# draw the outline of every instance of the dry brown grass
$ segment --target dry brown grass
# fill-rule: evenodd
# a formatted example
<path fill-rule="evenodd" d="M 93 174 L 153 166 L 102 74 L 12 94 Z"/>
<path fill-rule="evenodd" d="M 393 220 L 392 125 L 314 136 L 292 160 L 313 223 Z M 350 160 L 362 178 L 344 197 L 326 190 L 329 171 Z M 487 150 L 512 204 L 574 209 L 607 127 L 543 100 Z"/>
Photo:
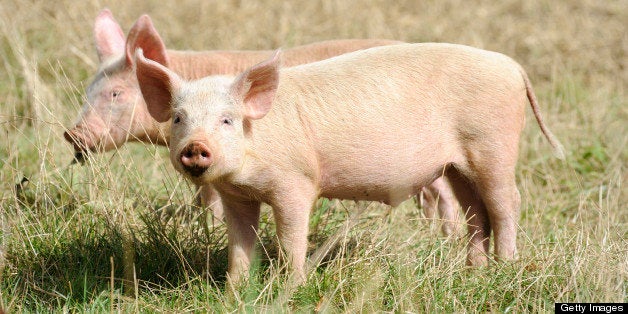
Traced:
<path fill-rule="evenodd" d="M 628 192 L 625 168 L 628 163 L 628 108 L 625 92 L 628 76 L 628 4 L 624 1 L 512 1 L 353 1 L 31 1 L 3 0 L 0 4 L 0 234 L 0 306 L 13 312 L 69 309 L 103 311 L 116 307 L 128 311 L 148 310 L 181 312 L 211 308 L 223 311 L 245 310 L 412 311 L 548 311 L 555 301 L 627 301 L 628 255 Z M 535 87 L 545 120 L 569 153 L 566 163 L 552 159 L 549 147 L 531 118 L 522 139 L 518 179 L 523 201 L 519 245 L 521 261 L 480 271 L 463 269 L 464 240 L 438 238 L 409 203 L 394 211 L 376 204 L 359 204 L 370 210 L 347 235 L 341 255 L 318 268 L 306 286 L 284 298 L 274 262 L 260 262 L 260 272 L 238 304 L 224 294 L 218 274 L 225 270 L 220 230 L 207 240 L 197 226 L 180 219 L 162 220 L 153 217 L 153 211 L 177 210 L 192 199 L 189 189 L 172 170 L 162 150 L 129 144 L 117 152 L 95 157 L 87 167 L 65 167 L 71 159 L 70 146 L 63 141 L 62 132 L 76 118 L 83 90 L 98 66 L 92 38 L 93 19 L 103 7 L 109 7 L 126 31 L 141 13 L 149 13 L 169 48 L 198 50 L 215 49 L 273 49 L 335 38 L 385 38 L 416 42 L 439 41 L 465 44 L 505 53 L 524 65 Z M 111 290 L 109 272 L 123 278 L 123 250 L 128 250 L 129 236 L 134 238 L 140 289 L 137 296 L 123 297 L 119 277 Z M 313 236 L 323 239 L 339 227 L 348 213 L 334 201 L 329 214 L 324 214 Z M 32 181 L 20 198 L 15 196 L 15 185 L 26 174 Z M 262 240 L 272 241 L 272 223 L 264 224 Z"/>

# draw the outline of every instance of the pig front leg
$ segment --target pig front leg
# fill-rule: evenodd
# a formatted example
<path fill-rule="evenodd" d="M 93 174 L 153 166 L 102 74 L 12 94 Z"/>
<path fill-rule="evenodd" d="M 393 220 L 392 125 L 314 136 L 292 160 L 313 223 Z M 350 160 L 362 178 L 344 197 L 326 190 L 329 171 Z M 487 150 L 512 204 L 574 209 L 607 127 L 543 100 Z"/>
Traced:
<path fill-rule="evenodd" d="M 218 225 L 224 222 L 224 216 L 223 205 L 219 193 L 210 185 L 197 186 L 199 192 L 197 200 L 197 204 L 202 208 L 208 207 L 211 212 L 212 216 L 212 226 Z M 206 225 L 207 224 L 208 218 L 208 211 L 204 212 L 203 219 Z"/>
<path fill-rule="evenodd" d="M 290 271 L 295 284 L 303 283 L 306 279 L 304 268 L 306 258 L 307 244 L 307 239 L 309 224 L 309 216 L 318 197 L 318 192 L 314 185 L 308 180 L 297 180 L 276 197 L 276 202 L 272 206 L 275 219 L 278 239 L 281 246 L 285 253 Z"/>
<path fill-rule="evenodd" d="M 247 200 L 228 199 L 223 198 L 222 201 L 224 212 L 225 221 L 227 226 L 228 240 L 228 268 L 227 279 L 228 283 L 234 286 L 241 282 L 243 279 L 247 279 L 255 242 L 257 237 L 257 231 L 259 224 L 261 203 L 257 201 Z"/>

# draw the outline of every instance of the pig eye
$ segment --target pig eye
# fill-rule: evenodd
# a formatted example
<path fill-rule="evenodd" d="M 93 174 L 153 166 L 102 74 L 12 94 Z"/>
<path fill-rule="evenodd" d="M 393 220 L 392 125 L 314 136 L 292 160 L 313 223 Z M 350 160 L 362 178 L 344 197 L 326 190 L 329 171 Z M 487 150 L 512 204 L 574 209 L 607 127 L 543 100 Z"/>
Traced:
<path fill-rule="evenodd" d="M 113 97 L 111 98 L 115 98 L 118 97 L 121 93 L 121 91 L 112 91 L 111 96 Z"/>
<path fill-rule="evenodd" d="M 230 118 L 224 118 L 221 120 L 223 124 L 228 125 L 232 125 L 233 123 L 232 119 Z"/>
<path fill-rule="evenodd" d="M 180 122 L 180 118 L 179 116 L 175 116 L 174 121 L 173 119 L 173 123 L 174 123 L 176 124 Z"/>

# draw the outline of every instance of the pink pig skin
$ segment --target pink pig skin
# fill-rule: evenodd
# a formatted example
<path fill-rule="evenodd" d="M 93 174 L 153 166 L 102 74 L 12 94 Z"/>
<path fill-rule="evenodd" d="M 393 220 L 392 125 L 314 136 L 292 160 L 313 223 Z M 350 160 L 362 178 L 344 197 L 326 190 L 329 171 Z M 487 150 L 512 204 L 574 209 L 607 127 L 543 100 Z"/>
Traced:
<path fill-rule="evenodd" d="M 227 278 L 236 283 L 246 276 L 250 264 L 262 202 L 272 205 L 279 240 L 298 281 L 304 280 L 309 214 L 318 197 L 378 201 L 394 206 L 412 196 L 444 174 L 451 185 L 458 201 L 466 211 L 469 239 L 467 265 L 485 265 L 489 262 L 489 234 L 494 233 L 495 254 L 498 259 L 511 260 L 516 257 L 516 235 L 521 195 L 516 186 L 515 173 L 520 135 L 524 125 L 525 108 L 529 101 L 540 128 L 560 157 L 564 157 L 562 147 L 543 123 L 530 82 L 521 66 L 507 56 L 462 45 L 428 43 L 393 45 L 358 51 L 322 61 L 280 70 L 280 53 L 234 77 L 214 76 L 191 82 L 184 81 L 177 74 L 137 52 L 137 78 L 150 114 L 159 122 L 174 117 L 170 142 L 170 157 L 175 169 L 197 184 L 212 184 L 220 194 L 228 230 L 229 267 Z"/>
<path fill-rule="evenodd" d="M 64 134 L 67 141 L 71 143 L 76 151 L 92 151 L 101 152 L 117 148 L 129 141 L 137 141 L 167 146 L 171 122 L 158 123 L 149 115 L 141 95 L 135 75 L 132 55 L 137 48 L 141 48 L 147 57 L 166 66 L 184 78 L 193 79 L 209 75 L 224 74 L 236 74 L 265 59 L 272 52 L 268 51 L 206 51 L 202 52 L 166 50 L 164 43 L 147 15 L 141 16 L 131 29 L 127 38 L 109 10 L 104 9 L 96 18 L 94 33 L 97 51 L 101 65 L 93 81 L 87 89 L 87 101 L 77 123 Z M 387 40 L 354 40 L 330 40 L 287 49 L 284 53 L 284 65 L 289 66 L 316 61 L 352 51 L 383 45 L 397 44 L 402 42 Z M 424 206 L 429 212 L 433 208 L 445 208 L 448 215 L 443 217 L 454 217 L 457 210 L 455 199 L 445 200 L 442 195 L 438 204 L 429 200 L 436 200 L 435 194 L 448 195 L 452 192 L 433 187 L 425 193 L 431 193 L 426 199 L 428 203 Z M 200 188 L 201 204 L 211 205 L 214 216 L 217 220 L 222 220 L 221 204 L 210 186 Z M 455 221 L 446 218 L 442 230 L 448 235 L 453 228 Z M 440 184 L 445 190 L 449 187 L 445 184 Z"/>

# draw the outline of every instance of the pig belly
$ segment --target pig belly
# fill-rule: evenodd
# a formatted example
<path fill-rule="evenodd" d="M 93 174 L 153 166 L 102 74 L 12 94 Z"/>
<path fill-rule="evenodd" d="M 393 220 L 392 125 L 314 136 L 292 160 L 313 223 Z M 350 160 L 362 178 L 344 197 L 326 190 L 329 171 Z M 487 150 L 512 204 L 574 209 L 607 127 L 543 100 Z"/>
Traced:
<path fill-rule="evenodd" d="M 369 156 L 369 162 L 348 158 L 334 162 L 324 162 L 322 169 L 320 187 L 322 197 L 356 200 L 376 201 L 395 206 L 418 193 L 422 187 L 429 185 L 440 175 L 442 169 L 435 164 L 423 165 L 416 159 L 398 160 L 374 160 L 373 156 Z"/>
<path fill-rule="evenodd" d="M 319 162 L 321 194 L 327 197 L 356 200 L 366 200 L 379 201 L 393 206 L 418 193 L 421 188 L 430 184 L 441 175 L 445 166 L 455 161 L 456 150 L 446 131 L 440 133 L 430 132 L 437 128 L 428 121 L 409 123 L 395 123 L 395 127 L 383 124 L 379 121 L 390 121 L 389 118 L 380 119 L 365 117 L 364 113 L 360 115 L 344 115 L 365 118 L 364 120 L 356 118 L 343 125 L 337 125 L 333 128 L 318 128 L 316 133 L 319 137 L 317 152 Z M 407 121 L 422 121 L 418 118 Z"/>

